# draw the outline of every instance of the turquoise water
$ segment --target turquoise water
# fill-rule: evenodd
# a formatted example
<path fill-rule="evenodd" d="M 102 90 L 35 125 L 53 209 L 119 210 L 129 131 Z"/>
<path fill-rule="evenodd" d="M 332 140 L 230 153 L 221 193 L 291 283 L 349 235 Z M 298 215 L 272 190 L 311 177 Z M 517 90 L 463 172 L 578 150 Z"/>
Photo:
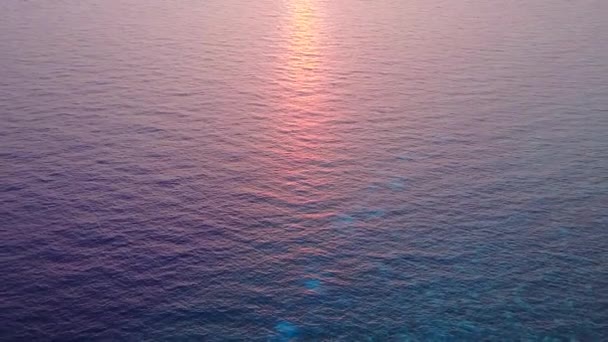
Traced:
<path fill-rule="evenodd" d="M 607 1 L 536 0 L 532 1 L 263 0 L 153 1 L 133 0 L 35 1 L 3 0 L 0 5 L 0 340 L 351 341 L 445 341 L 464 340 L 601 341 L 608 338 L 608 35 Z"/>

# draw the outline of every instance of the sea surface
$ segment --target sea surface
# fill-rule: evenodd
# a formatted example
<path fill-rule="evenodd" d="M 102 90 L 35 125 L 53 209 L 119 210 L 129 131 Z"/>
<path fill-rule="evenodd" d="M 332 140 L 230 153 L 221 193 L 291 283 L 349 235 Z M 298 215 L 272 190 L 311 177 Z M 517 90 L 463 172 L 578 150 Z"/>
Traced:
<path fill-rule="evenodd" d="M 0 341 L 608 341 L 608 0 L 185 0 L 1 0 L 0 13 Z"/>

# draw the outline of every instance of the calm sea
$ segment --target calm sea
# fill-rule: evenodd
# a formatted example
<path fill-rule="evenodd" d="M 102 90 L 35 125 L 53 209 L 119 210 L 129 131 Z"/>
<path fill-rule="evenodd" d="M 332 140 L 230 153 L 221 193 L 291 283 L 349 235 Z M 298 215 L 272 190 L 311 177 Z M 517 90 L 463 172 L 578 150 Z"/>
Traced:
<path fill-rule="evenodd" d="M 600 341 L 608 339 L 608 0 L 180 0 L 1 0 L 0 9 L 0 340 L 5 341 L 446 341 L 463 340 Z"/>

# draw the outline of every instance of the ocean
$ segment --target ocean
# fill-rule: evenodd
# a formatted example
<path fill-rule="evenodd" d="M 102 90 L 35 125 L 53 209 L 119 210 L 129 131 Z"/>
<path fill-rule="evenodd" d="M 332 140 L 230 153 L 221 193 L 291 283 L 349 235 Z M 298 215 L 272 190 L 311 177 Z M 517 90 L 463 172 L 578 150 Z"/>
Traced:
<path fill-rule="evenodd" d="M 34 1 L 2 0 L 0 10 L 0 341 L 603 341 L 608 334 L 608 0 L 459 1 L 437 0 L 128 0 Z"/>

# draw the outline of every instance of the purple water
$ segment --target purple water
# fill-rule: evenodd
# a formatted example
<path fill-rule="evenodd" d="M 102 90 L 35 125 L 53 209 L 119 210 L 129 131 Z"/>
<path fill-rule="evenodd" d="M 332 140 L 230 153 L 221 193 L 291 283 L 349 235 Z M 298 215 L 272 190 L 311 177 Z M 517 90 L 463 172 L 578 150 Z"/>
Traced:
<path fill-rule="evenodd" d="M 608 5 L 604 0 L 465 1 L 417 0 L 261 0 L 151 1 L 137 0 L 29 1 L 3 0 L 0 9 L 0 340 L 317 341 L 446 341 L 463 340 L 602 341 L 608 337 Z"/>

